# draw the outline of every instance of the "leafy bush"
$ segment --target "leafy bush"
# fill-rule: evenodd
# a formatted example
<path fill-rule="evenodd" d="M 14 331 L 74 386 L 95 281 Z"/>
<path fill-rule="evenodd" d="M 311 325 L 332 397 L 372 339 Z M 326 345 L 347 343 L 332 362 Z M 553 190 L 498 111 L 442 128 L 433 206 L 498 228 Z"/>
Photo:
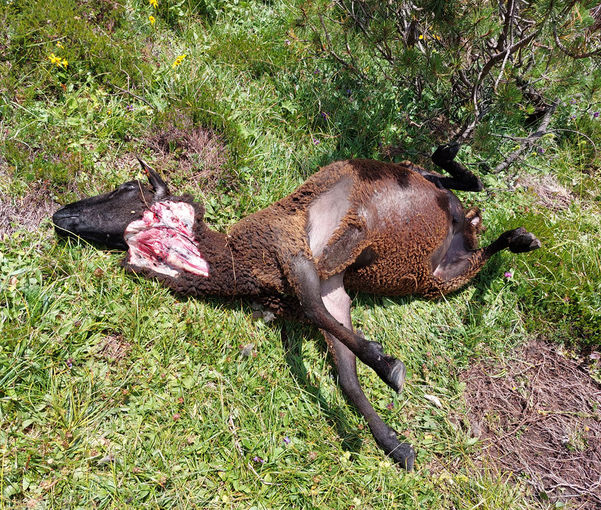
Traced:
<path fill-rule="evenodd" d="M 336 0 L 324 11 L 318 2 L 302 12 L 313 34 L 316 49 L 350 73 L 364 80 L 389 82 L 398 96 L 402 96 L 408 84 L 416 93 L 416 100 L 422 107 L 418 118 L 425 124 L 438 111 L 444 111 L 454 125 L 453 138 L 462 141 L 471 140 L 475 127 L 481 122 L 503 123 L 505 127 L 513 130 L 542 117 L 557 97 L 565 94 L 567 86 L 576 84 L 579 76 L 598 72 L 594 58 L 601 54 L 598 35 L 601 24 L 601 11 L 584 7 L 574 2 L 538 2 L 533 4 L 514 2 L 443 2 L 426 0 L 415 2 L 382 2 L 375 0 Z"/>

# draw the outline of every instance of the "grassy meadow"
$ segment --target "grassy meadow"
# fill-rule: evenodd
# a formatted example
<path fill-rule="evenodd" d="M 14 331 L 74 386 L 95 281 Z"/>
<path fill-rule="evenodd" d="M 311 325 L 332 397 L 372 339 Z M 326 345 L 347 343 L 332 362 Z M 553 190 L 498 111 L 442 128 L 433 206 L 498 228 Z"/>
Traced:
<path fill-rule="evenodd" d="M 499 112 L 458 156 L 481 176 L 488 192 L 477 194 L 457 193 L 464 203 L 484 208 L 484 244 L 508 229 L 522 226 L 539 236 L 544 248 L 524 256 L 501 252 L 468 287 L 438 302 L 354 295 L 353 324 L 407 364 L 408 380 L 402 395 L 394 395 L 372 372 L 360 365 L 360 378 L 376 410 L 417 449 L 416 470 L 410 474 L 396 468 L 378 449 L 364 421 L 342 395 L 318 330 L 291 322 L 253 320 L 251 303 L 179 298 L 154 282 L 126 274 L 119 264 L 123 254 L 56 239 L 48 215 L 62 204 L 109 190 L 130 179 L 142 177 L 134 157 L 139 154 L 162 173 L 177 193 L 190 193 L 206 204 L 206 222 L 221 230 L 291 192 L 321 165 L 346 157 L 385 158 L 394 147 L 398 157 L 423 164 L 446 133 L 425 129 L 416 119 L 444 115 L 435 96 L 417 97 L 409 85 L 402 92 L 377 76 L 377 66 L 358 41 L 356 50 L 367 78 L 361 82 L 316 46 L 306 16 L 317 24 L 322 3 L 291 0 L 161 0 L 157 1 L 5 0 L 0 3 L 0 291 L 0 509 L 177 508 L 511 509 L 563 506 L 535 500 L 523 474 L 499 472 L 478 458 L 482 446 L 466 425 L 461 370 L 483 358 L 509 359 L 514 348 L 536 337 L 558 343 L 575 356 L 599 347 L 601 340 L 601 185 L 599 159 L 601 125 L 598 65 L 574 82 L 555 81 L 560 102 L 549 132 L 521 162 L 500 173 L 487 172 L 515 148 L 515 141 L 493 135 L 527 136 L 516 98 L 514 116 Z M 590 372 L 601 381 L 599 362 Z"/>

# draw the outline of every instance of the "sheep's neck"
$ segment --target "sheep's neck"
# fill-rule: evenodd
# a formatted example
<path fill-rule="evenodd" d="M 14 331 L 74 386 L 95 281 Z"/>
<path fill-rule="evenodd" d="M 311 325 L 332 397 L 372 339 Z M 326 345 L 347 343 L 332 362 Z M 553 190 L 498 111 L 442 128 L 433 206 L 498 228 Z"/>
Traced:
<path fill-rule="evenodd" d="M 207 262 L 209 269 L 208 277 L 194 277 L 191 292 L 199 295 L 232 296 L 247 294 L 248 290 L 244 288 L 240 279 L 246 272 L 244 265 L 239 260 L 235 260 L 230 238 L 225 234 L 205 228 L 197 234 L 196 241 Z"/>
<path fill-rule="evenodd" d="M 187 202 L 166 201 L 154 203 L 144 214 L 142 218 L 131 223 L 127 228 L 124 236 L 129 248 L 126 264 L 130 269 L 157 277 L 179 292 L 185 294 L 230 296 L 248 294 L 253 289 L 246 289 L 244 284 L 248 271 L 243 262 L 235 259 L 230 238 L 224 234 L 210 230 L 202 223 L 195 228 L 195 209 Z"/>

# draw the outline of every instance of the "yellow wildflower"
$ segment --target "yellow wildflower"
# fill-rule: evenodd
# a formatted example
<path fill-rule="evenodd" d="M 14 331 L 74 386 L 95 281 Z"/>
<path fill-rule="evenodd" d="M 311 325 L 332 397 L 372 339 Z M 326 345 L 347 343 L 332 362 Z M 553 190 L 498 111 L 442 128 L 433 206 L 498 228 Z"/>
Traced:
<path fill-rule="evenodd" d="M 55 53 L 51 53 L 48 57 L 52 65 L 53 64 L 57 66 L 57 67 L 61 67 L 65 68 L 68 66 L 68 62 L 66 59 L 62 59 L 54 54 Z"/>
<path fill-rule="evenodd" d="M 56 42 L 56 47 L 60 48 L 64 48 L 63 44 L 59 41 Z"/>
<path fill-rule="evenodd" d="M 60 66 L 61 62 L 61 61 L 60 57 L 58 57 L 53 53 L 51 53 L 48 57 L 48 58 L 52 64 L 59 66 Z"/>
<path fill-rule="evenodd" d="M 188 54 L 184 54 L 179 56 L 175 59 L 175 60 L 172 65 L 172 68 L 175 68 L 181 64 L 187 55 Z"/>
<path fill-rule="evenodd" d="M 423 34 L 420 34 L 418 38 L 419 40 L 423 40 L 424 37 Z"/>
<path fill-rule="evenodd" d="M 158 0 L 148 0 L 150 5 L 151 5 L 155 8 L 158 8 Z"/>
<path fill-rule="evenodd" d="M 148 18 L 152 26 L 154 26 L 154 25 L 156 21 L 155 17 L 151 15 Z"/>

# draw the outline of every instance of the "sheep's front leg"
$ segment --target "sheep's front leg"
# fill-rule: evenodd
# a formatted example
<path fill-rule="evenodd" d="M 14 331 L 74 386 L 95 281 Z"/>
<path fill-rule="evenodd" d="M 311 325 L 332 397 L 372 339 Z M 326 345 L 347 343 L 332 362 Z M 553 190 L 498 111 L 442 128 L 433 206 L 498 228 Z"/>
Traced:
<path fill-rule="evenodd" d="M 399 442 L 396 432 L 381 419 L 365 396 L 358 379 L 356 369 L 356 357 L 344 344 L 328 332 L 323 332 L 337 367 L 339 382 L 343 392 L 366 420 L 375 439 L 380 448 L 397 463 L 408 471 L 413 469 L 415 454 L 410 444 Z M 352 331 L 350 311 L 350 299 L 343 287 L 343 275 L 339 274 L 321 283 L 321 298 L 327 310 L 345 327 Z"/>
<path fill-rule="evenodd" d="M 460 144 L 456 143 L 450 143 L 438 147 L 431 157 L 432 161 L 438 166 L 451 174 L 453 178 L 441 177 L 437 180 L 442 186 L 448 189 L 452 189 L 476 192 L 483 191 L 483 185 L 479 178 L 470 171 L 464 165 L 454 160 L 460 148 Z"/>
<path fill-rule="evenodd" d="M 369 341 L 358 335 L 346 327 L 329 312 L 325 306 L 321 296 L 321 282 L 314 264 L 303 255 L 297 255 L 290 261 L 288 275 L 289 280 L 294 289 L 306 316 L 311 321 L 319 328 L 329 333 L 340 341 L 363 362 L 375 371 L 381 379 L 393 389 L 398 392 L 402 389 L 406 371 L 404 364 L 396 358 L 384 354 L 381 344 Z"/>
<path fill-rule="evenodd" d="M 538 249 L 541 245 L 540 241 L 531 233 L 522 227 L 502 233 L 496 241 L 486 247 L 474 250 L 466 250 L 462 233 L 457 233 L 447 253 L 437 268 L 433 271 L 433 275 L 439 280 L 436 291 L 444 293 L 450 292 L 462 286 L 478 273 L 491 256 L 504 249 L 508 249 L 514 253 L 523 253 Z"/>

